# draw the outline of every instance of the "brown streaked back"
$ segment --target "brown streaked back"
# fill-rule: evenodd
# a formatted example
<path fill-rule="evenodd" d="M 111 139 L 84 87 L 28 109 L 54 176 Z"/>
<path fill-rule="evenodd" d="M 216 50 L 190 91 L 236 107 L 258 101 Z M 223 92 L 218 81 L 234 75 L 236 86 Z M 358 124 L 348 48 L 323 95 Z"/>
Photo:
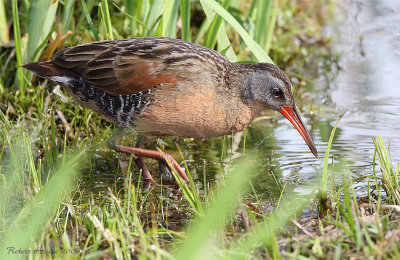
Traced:
<path fill-rule="evenodd" d="M 210 73 L 223 73 L 225 69 L 224 64 L 230 63 L 217 52 L 199 45 L 180 40 L 161 37 L 143 37 L 124 40 L 94 42 L 65 49 L 56 53 L 52 61 L 48 62 L 24 64 L 24 67 L 44 77 L 54 80 L 51 75 L 71 77 L 76 79 L 81 78 L 87 83 L 112 95 L 120 95 L 133 94 L 150 89 L 159 84 L 169 84 L 187 80 L 200 83 L 204 80 L 199 75 L 204 72 L 204 67 L 210 67 Z M 222 79 L 221 75 L 209 75 L 213 79 Z"/>

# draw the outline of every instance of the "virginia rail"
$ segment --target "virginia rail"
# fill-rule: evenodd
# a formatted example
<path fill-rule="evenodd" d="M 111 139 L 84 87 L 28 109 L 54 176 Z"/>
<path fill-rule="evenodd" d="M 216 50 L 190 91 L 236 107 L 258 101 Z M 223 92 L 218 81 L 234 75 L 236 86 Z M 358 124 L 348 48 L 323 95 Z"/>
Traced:
<path fill-rule="evenodd" d="M 317 157 L 317 150 L 295 106 L 290 82 L 287 76 L 275 65 L 266 63 L 239 64 L 230 62 L 217 52 L 199 45 L 176 39 L 160 37 L 142 37 L 122 40 L 94 42 L 64 49 L 56 53 L 51 61 L 29 63 L 22 66 L 40 76 L 62 85 L 69 94 L 80 103 L 101 114 L 106 118 L 122 127 L 108 142 L 109 146 L 116 151 L 130 153 L 136 156 L 135 162 L 142 172 L 145 179 L 153 180 L 145 164 L 143 157 L 154 158 L 164 163 L 169 161 L 184 180 L 189 181 L 185 173 L 170 155 L 142 148 L 144 144 L 163 136 L 171 136 L 199 138 L 225 135 L 243 130 L 261 110 L 272 109 L 280 112 L 294 125 L 306 142 L 313 154 Z M 139 133 L 141 137 L 135 147 L 122 146 L 118 144 L 119 137 L 133 131 Z"/>

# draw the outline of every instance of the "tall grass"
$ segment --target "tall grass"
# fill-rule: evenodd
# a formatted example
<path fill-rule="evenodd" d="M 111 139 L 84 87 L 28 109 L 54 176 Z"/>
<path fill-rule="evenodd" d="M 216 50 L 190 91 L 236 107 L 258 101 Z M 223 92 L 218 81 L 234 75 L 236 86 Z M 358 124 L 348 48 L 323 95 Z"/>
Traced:
<path fill-rule="evenodd" d="M 179 7 L 180 2 L 178 0 L 174 1 L 165 1 L 164 4 L 164 9 L 162 17 L 162 36 L 174 38 L 176 37 L 176 31 L 177 29 L 175 25 L 177 20 Z"/>
<path fill-rule="evenodd" d="M 23 49 L 21 41 L 20 25 L 19 20 L 18 8 L 18 4 L 17 0 L 13 0 L 12 3 L 12 7 L 13 25 L 15 42 L 16 50 L 16 55 L 17 65 L 19 66 L 23 64 L 22 61 L 22 49 Z M 16 85 L 20 88 L 21 92 L 20 92 L 23 97 L 25 93 L 25 84 L 23 78 L 23 71 L 22 67 L 18 67 L 17 72 L 17 76 Z"/>
<path fill-rule="evenodd" d="M 388 196 L 388 199 L 397 205 L 400 205 L 400 187 L 399 162 L 393 167 L 388 151 L 385 146 L 382 136 L 377 137 L 373 137 L 372 139 L 375 146 L 375 151 L 374 158 L 376 154 L 378 156 L 379 164 L 381 169 L 383 180 L 383 186 Z"/>
<path fill-rule="evenodd" d="M 219 15 L 236 30 L 236 32 L 240 35 L 247 46 L 252 52 L 260 62 L 268 62 L 272 63 L 272 61 L 269 57 L 268 55 L 256 41 L 254 41 L 251 37 L 246 31 L 237 21 L 234 17 L 221 6 L 219 4 L 212 0 L 201 0 L 200 2 L 204 5 L 206 5 L 214 11 Z"/>
<path fill-rule="evenodd" d="M 103 33 L 106 37 L 107 40 L 114 40 L 113 31 L 111 22 L 110 13 L 107 0 L 102 0 L 101 2 L 100 9 L 101 19 L 103 29 Z"/>
<path fill-rule="evenodd" d="M 321 215 L 324 216 L 327 210 L 328 204 L 327 206 L 328 200 L 328 180 L 329 178 L 333 179 L 333 175 L 332 173 L 328 171 L 329 158 L 330 152 L 331 147 L 333 142 L 336 129 L 341 119 L 344 115 L 344 113 L 343 113 L 336 122 L 331 132 L 330 136 L 325 153 L 323 167 L 321 179 L 320 192 L 319 190 Z"/>
<path fill-rule="evenodd" d="M 182 23 L 182 28 L 181 32 L 182 36 L 182 40 L 189 41 L 191 41 L 190 19 L 190 0 L 180 0 L 180 15 Z"/>
<path fill-rule="evenodd" d="M 0 255 L 1 259 L 6 259 L 14 254 L 9 252 L 11 247 L 17 250 L 21 248 L 25 250 L 30 248 L 33 251 L 32 245 L 38 242 L 46 231 L 45 227 L 49 224 L 61 202 L 66 200 L 68 194 L 70 194 L 77 176 L 79 165 L 82 160 L 82 154 L 78 154 L 67 160 L 66 163 L 53 173 L 51 178 L 32 199 L 24 205 L 17 217 L 9 226 L 0 245 Z M 9 189 L 19 187 L 16 185 L 12 185 L 8 184 Z M 3 205 L 4 201 L 0 204 Z"/>
<path fill-rule="evenodd" d="M 43 50 L 43 42 L 48 40 L 49 34 L 52 30 L 58 6 L 58 1 L 46 0 L 42 0 L 38 1 L 33 1 L 31 4 L 28 21 L 28 25 L 27 29 L 28 33 L 27 45 L 22 48 L 23 52 L 23 62 L 36 61 L 39 59 L 40 55 Z"/>
<path fill-rule="evenodd" d="M 142 30 L 143 31 L 140 27 L 141 23 L 142 11 L 144 3 L 144 1 L 142 0 L 128 0 L 126 1 L 125 2 L 126 8 L 127 18 L 125 22 L 128 26 L 130 29 L 133 35 L 141 35 Z"/>
<path fill-rule="evenodd" d="M 33 246 L 41 240 L 45 232 L 47 232 L 46 226 L 50 223 L 62 202 L 68 200 L 72 190 L 79 176 L 79 171 L 84 157 L 83 156 L 84 151 L 74 155 L 68 156 L 64 153 L 64 159 L 54 164 L 49 168 L 44 164 L 37 162 L 35 154 L 36 146 L 32 143 L 32 139 L 36 139 L 34 135 L 27 135 L 20 126 L 16 128 L 18 132 L 14 133 L 7 129 L 7 125 L 3 124 L 0 128 L 2 148 L 2 161 L 0 187 L 0 218 L 2 221 L 0 241 L 0 259 L 6 259 L 12 256 L 16 256 L 12 251 L 20 249 L 27 250 L 29 249 L 34 250 Z M 50 149 L 57 149 L 57 146 Z M 22 201 L 17 204 L 16 201 Z"/>

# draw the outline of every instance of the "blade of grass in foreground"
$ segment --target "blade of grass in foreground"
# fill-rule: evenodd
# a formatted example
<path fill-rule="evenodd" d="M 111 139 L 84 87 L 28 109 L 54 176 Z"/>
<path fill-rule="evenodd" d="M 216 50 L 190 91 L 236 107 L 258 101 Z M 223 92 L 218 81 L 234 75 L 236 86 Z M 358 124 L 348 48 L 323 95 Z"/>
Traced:
<path fill-rule="evenodd" d="M 140 35 L 142 30 L 141 30 L 140 26 L 142 25 L 141 22 L 141 18 L 144 1 L 142 0 L 125 0 L 126 11 L 127 17 L 126 15 L 126 20 L 131 28 L 132 34 L 132 36 L 138 36 Z M 114 6 L 116 5 L 115 1 L 114 3 L 113 2 Z"/>
<path fill-rule="evenodd" d="M 75 0 L 68 0 L 64 2 L 64 5 L 62 17 L 62 31 L 64 35 L 69 29 L 71 24 L 72 18 L 74 11 L 75 4 Z"/>
<path fill-rule="evenodd" d="M 238 59 L 233 49 L 230 41 L 225 29 L 225 23 L 222 23 L 222 24 L 219 31 L 218 32 L 217 38 L 218 42 L 218 51 L 222 54 L 227 57 L 229 61 L 233 62 L 237 62 L 239 60 Z"/>
<path fill-rule="evenodd" d="M 71 190 L 78 175 L 80 167 L 79 166 L 82 161 L 82 152 L 74 155 L 63 165 L 56 170 L 53 176 L 31 201 L 27 202 L 26 204 L 20 212 L 14 222 L 6 233 L 5 237 L 0 246 L 0 259 L 6 259 L 10 256 L 7 248 L 12 247 L 16 249 L 28 250 L 33 243 L 37 242 L 36 240 L 40 238 L 46 230 L 45 228 L 61 201 L 68 197 Z"/>
<path fill-rule="evenodd" d="M 213 257 L 217 252 L 215 247 L 217 239 L 219 242 L 218 233 L 219 228 L 223 228 L 224 224 L 229 212 L 234 208 L 238 201 L 238 196 L 249 188 L 249 180 L 253 177 L 255 177 L 255 169 L 252 157 L 246 157 L 232 173 L 226 179 L 226 183 L 220 191 L 214 191 L 214 194 L 217 194 L 215 201 L 206 211 L 204 216 L 199 216 L 197 220 L 189 227 L 186 233 L 187 237 L 182 245 L 178 250 L 176 254 L 176 259 L 213 259 Z"/>
<path fill-rule="evenodd" d="M 161 0 L 154 0 L 147 17 L 144 22 L 147 26 L 143 36 L 149 35 L 160 36 L 162 35 L 160 34 L 155 34 L 154 29 L 158 26 L 160 17 L 161 17 L 163 12 L 164 6 L 164 2 Z"/>

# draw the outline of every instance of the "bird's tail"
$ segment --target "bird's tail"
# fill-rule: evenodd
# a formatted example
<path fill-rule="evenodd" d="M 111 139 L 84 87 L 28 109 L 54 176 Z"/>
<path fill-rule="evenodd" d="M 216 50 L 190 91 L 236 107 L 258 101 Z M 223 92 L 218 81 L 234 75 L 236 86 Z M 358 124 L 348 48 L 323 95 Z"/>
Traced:
<path fill-rule="evenodd" d="M 59 73 L 59 68 L 57 69 L 58 66 L 52 61 L 47 61 L 43 62 L 35 62 L 29 63 L 22 65 L 22 67 L 33 72 L 34 73 L 42 77 L 47 78 L 58 75 L 60 72 Z"/>
<path fill-rule="evenodd" d="M 44 62 L 35 62 L 29 63 L 22 65 L 22 67 L 33 72 L 34 73 L 42 77 L 46 78 L 51 79 L 55 76 L 65 76 L 71 78 L 79 78 L 79 74 L 74 71 L 60 66 L 56 63 L 53 61 L 46 61 Z"/>

